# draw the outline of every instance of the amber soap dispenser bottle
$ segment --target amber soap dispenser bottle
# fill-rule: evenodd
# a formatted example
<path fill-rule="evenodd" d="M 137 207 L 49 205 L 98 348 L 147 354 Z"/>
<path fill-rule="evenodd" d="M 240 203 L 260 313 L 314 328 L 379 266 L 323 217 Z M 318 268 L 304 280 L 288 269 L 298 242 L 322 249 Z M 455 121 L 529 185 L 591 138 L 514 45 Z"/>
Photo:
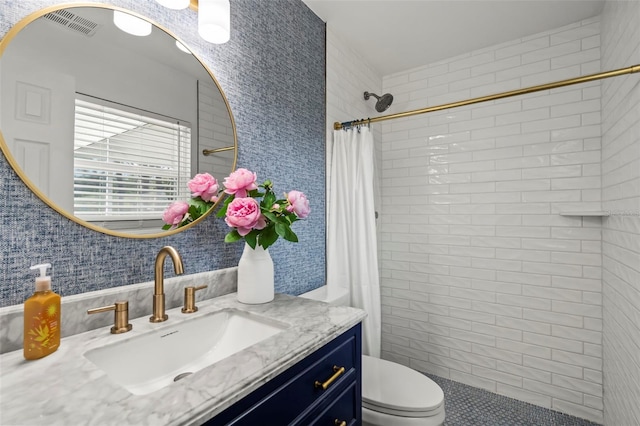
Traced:
<path fill-rule="evenodd" d="M 30 360 L 42 358 L 56 351 L 60 344 L 60 315 L 61 297 L 51 290 L 51 278 L 46 275 L 46 270 L 52 266 L 48 263 L 33 266 L 29 269 L 40 269 L 40 276 L 35 279 L 35 293 L 24 302 L 24 358 Z"/>

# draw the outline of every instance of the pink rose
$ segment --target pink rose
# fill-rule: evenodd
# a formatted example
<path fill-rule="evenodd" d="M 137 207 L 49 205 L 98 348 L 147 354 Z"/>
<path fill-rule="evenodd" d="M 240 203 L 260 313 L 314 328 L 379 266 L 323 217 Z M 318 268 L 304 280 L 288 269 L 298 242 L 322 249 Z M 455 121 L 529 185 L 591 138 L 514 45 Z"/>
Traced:
<path fill-rule="evenodd" d="M 188 182 L 188 186 L 191 193 L 192 197 L 196 197 L 200 196 L 203 200 L 208 202 L 211 201 L 216 202 L 218 199 L 217 195 L 219 187 L 217 180 L 208 173 L 194 175 L 196 176 Z"/>
<path fill-rule="evenodd" d="M 257 178 L 255 173 L 243 168 L 239 168 L 226 177 L 223 183 L 225 187 L 224 193 L 233 194 L 238 198 L 243 198 L 247 196 L 247 191 L 258 189 L 256 182 Z"/>
<path fill-rule="evenodd" d="M 294 190 L 285 195 L 287 200 L 289 204 L 286 208 L 288 212 L 294 212 L 299 218 L 304 219 L 309 215 L 310 211 L 309 203 L 304 193 Z"/>
<path fill-rule="evenodd" d="M 228 226 L 235 227 L 240 235 L 243 236 L 247 235 L 252 229 L 263 229 L 266 225 L 266 221 L 264 217 L 261 213 L 260 207 L 257 201 L 252 198 L 248 197 L 246 198 L 234 198 L 229 204 L 227 208 L 225 220 Z"/>
<path fill-rule="evenodd" d="M 188 213 L 189 206 L 187 202 L 181 201 L 176 201 L 171 204 L 167 207 L 163 213 L 162 218 L 164 222 L 174 227 L 180 224 L 187 217 Z"/>

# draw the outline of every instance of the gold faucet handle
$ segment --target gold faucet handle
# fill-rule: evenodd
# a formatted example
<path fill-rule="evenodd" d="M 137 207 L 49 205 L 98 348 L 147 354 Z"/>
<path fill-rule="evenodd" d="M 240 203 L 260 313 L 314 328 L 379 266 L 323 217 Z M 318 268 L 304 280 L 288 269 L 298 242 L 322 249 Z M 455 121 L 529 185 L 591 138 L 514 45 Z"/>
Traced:
<path fill-rule="evenodd" d="M 183 313 L 192 313 L 197 312 L 198 308 L 195 304 L 195 292 L 203 289 L 207 288 L 207 284 L 202 286 L 194 287 L 193 286 L 185 287 L 184 290 L 184 305 L 181 311 Z"/>
<path fill-rule="evenodd" d="M 102 307 L 87 310 L 87 314 L 92 314 L 106 312 L 110 311 L 114 311 L 114 325 L 111 329 L 111 334 L 119 334 L 127 332 L 131 330 L 132 326 L 128 320 L 128 301 L 116 301 L 114 304 Z"/>

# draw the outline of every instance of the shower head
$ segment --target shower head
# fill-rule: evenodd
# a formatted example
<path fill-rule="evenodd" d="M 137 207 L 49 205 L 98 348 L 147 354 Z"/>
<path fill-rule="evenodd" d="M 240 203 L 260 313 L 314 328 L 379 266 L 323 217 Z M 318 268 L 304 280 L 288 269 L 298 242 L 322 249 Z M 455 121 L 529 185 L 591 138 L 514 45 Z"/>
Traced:
<path fill-rule="evenodd" d="M 376 95 L 376 94 L 365 91 L 364 94 L 364 99 L 367 100 L 372 96 L 376 98 L 377 100 L 375 107 L 378 112 L 384 112 L 389 108 L 393 101 L 393 96 L 389 93 L 385 94 L 381 96 Z"/>

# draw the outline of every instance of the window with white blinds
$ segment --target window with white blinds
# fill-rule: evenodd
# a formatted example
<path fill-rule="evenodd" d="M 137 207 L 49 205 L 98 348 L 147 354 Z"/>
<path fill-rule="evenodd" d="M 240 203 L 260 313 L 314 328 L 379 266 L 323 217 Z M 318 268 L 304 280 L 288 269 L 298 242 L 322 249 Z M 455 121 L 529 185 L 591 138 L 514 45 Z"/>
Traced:
<path fill-rule="evenodd" d="M 119 105 L 105 104 L 101 101 L 79 96 L 76 100 L 75 114 L 74 169 L 74 207 L 75 215 L 87 221 L 102 221 L 159 219 L 169 203 L 190 197 L 186 182 L 191 178 L 190 163 L 191 130 L 189 124 L 164 117 L 152 116 L 148 113 Z"/>

